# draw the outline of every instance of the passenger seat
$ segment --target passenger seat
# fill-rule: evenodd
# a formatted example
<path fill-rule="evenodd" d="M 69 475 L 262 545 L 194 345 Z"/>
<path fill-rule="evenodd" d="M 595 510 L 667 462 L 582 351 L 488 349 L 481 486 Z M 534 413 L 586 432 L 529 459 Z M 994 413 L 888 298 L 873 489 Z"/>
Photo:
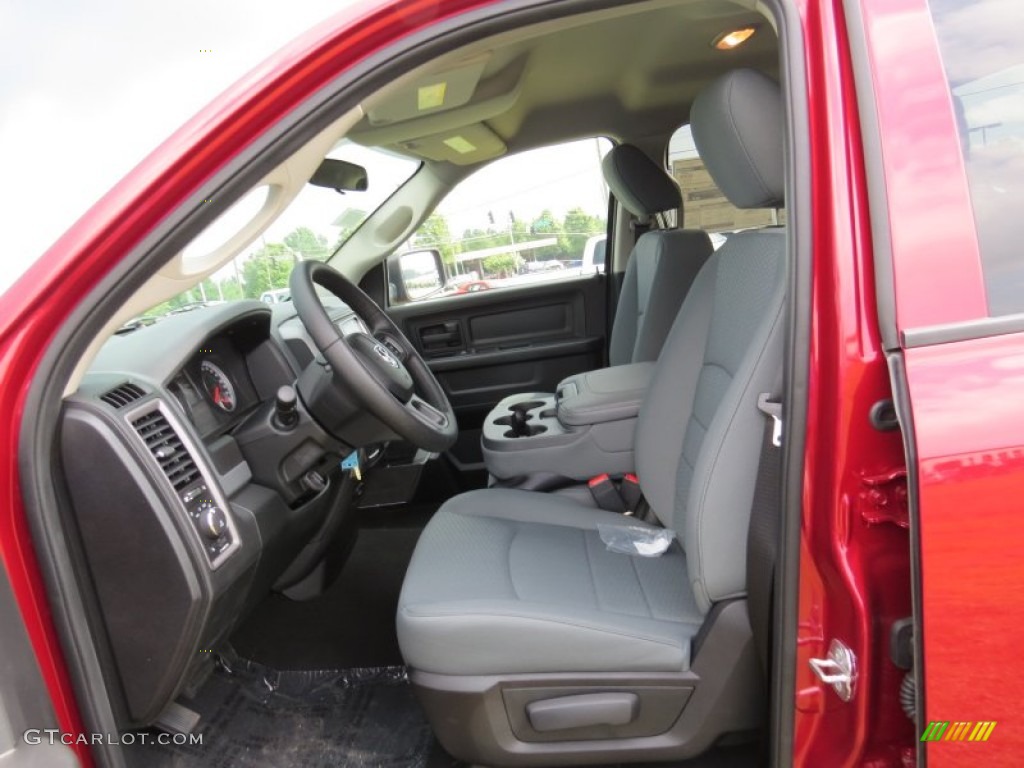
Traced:
<path fill-rule="evenodd" d="M 503 488 L 474 491 L 450 498 L 435 514 L 422 533 L 409 566 L 398 605 L 397 636 L 413 685 L 441 743 L 452 755 L 470 763 L 516 766 L 561 765 L 686 759 L 702 753 L 719 740 L 756 731 L 765 721 L 763 683 L 748 614 L 746 551 L 766 417 L 758 407 L 762 395 L 776 390 L 783 365 L 787 240 L 785 228 L 769 227 L 735 233 L 707 262 L 682 306 L 660 357 L 636 426 L 636 465 L 641 487 L 658 522 L 646 523 L 558 496 Z M 744 209 L 782 206 L 784 193 L 784 111 L 779 85 L 760 71 L 734 70 L 703 88 L 690 109 L 694 139 L 714 181 L 733 204 Z M 674 541 L 659 557 L 640 557 L 608 550 L 611 535 L 667 536 Z"/>
<path fill-rule="evenodd" d="M 668 333 L 693 280 L 713 251 L 709 236 L 704 231 L 673 229 L 651 229 L 638 239 L 629 257 L 610 339 L 609 362 L 611 366 L 657 360 Z M 625 144 L 616 147 L 605 156 L 602 167 L 607 184 L 618 202 L 638 219 L 639 224 L 646 225 L 657 215 L 670 210 L 678 210 L 682 216 L 682 200 L 679 188 L 672 178 L 637 147 Z"/>
<path fill-rule="evenodd" d="M 628 261 L 610 341 L 610 364 L 622 381 L 638 381 L 643 384 L 636 394 L 641 397 L 674 321 L 696 277 L 714 251 L 706 232 L 674 229 L 649 229 L 637 239 Z M 538 472 L 534 467 L 523 468 L 518 461 L 534 462 L 526 452 L 489 451 L 486 436 L 487 424 L 500 432 L 524 429 L 527 417 L 523 404 L 536 408 L 539 415 L 549 403 L 551 415 L 570 378 L 559 384 L 559 395 L 542 392 L 527 392 L 511 395 L 500 401 L 484 420 L 483 455 L 493 482 L 541 491 L 560 486 L 567 478 L 580 479 L 589 476 L 590 458 Z M 641 226 L 648 226 L 654 216 L 669 210 L 682 210 L 681 191 L 670 176 L 638 148 L 625 143 L 611 150 L 602 163 L 607 184 L 620 204 L 634 215 Z M 601 471 L 632 471 L 632 450 L 615 449 L 614 459 L 622 466 L 601 465 Z M 577 445 L 579 456 L 589 456 L 588 450 L 603 456 L 608 451 L 597 443 L 589 447 Z M 519 428 L 508 419 L 519 419 Z"/>

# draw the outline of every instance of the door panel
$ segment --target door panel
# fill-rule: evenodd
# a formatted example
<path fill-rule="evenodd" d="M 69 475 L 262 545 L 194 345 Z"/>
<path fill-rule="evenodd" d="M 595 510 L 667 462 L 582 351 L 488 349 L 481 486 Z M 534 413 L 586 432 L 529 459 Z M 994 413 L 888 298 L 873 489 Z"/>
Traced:
<path fill-rule="evenodd" d="M 918 568 L 915 590 L 918 760 L 932 767 L 1018 765 L 1024 742 L 1024 717 L 1004 691 L 1016 689 L 1021 676 L 1015 630 L 1024 618 L 1021 557 L 1020 497 L 1024 491 L 1024 414 L 1020 398 L 1024 352 L 1024 259 L 1019 245 L 1024 233 L 1019 203 L 1024 190 L 1024 124 L 1018 110 L 1024 87 L 1024 45 L 1017 31 L 1024 22 L 1024 5 L 1010 2 L 997 14 L 982 0 L 871 0 L 860 3 L 874 70 L 872 84 L 879 119 L 878 166 L 884 177 L 890 239 L 879 252 L 891 252 L 895 322 L 890 337 L 899 341 L 906 395 L 899 417 L 912 427 L 908 442 L 912 500 L 910 522 Z M 903 44 L 893 46 L 895 27 Z"/>
<path fill-rule="evenodd" d="M 602 366 L 605 359 L 605 278 L 601 273 L 585 277 L 532 284 L 402 305 L 387 311 L 422 354 L 451 401 L 459 422 L 460 438 L 449 455 L 459 470 L 481 469 L 480 430 L 485 414 L 507 395 L 529 391 L 553 391 L 558 382 L 570 375 Z"/>
<path fill-rule="evenodd" d="M 915 430 L 919 491 L 923 637 L 927 721 L 950 723 L 937 741 L 927 744 L 929 766 L 1019 765 L 1024 745 L 1024 717 L 1011 697 L 999 695 L 1020 682 L 1019 638 L 1014 629 L 1024 621 L 1024 529 L 1020 524 L 1024 476 L 1024 425 L 1020 398 L 1024 332 L 906 350 L 905 359 Z M 997 723 L 991 738 L 980 743 L 969 736 L 983 723 Z M 963 737 L 970 745 L 957 744 L 956 722 L 971 723 Z M 969 662 L 965 662 L 963 649 L 969 649 Z"/>

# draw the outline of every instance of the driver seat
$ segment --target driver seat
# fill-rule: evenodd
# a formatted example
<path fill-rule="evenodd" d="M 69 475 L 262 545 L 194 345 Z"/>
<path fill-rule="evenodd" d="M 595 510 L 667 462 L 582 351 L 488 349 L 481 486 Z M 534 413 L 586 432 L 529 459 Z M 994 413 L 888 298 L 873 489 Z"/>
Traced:
<path fill-rule="evenodd" d="M 785 230 L 772 227 L 733 234 L 700 270 L 669 333 L 636 427 L 636 463 L 642 489 L 658 521 L 678 536 L 663 556 L 646 558 L 608 551 L 597 528 L 603 524 L 656 527 L 556 495 L 509 489 L 486 489 L 456 496 L 441 507 L 422 533 L 406 576 L 397 614 L 398 639 L 415 688 L 440 741 L 451 754 L 468 762 L 504 765 L 545 765 L 686 758 L 703 752 L 725 734 L 755 732 L 764 717 L 761 676 L 746 610 L 746 539 L 765 418 L 757 408 L 758 395 L 777 385 L 783 354 Z M 716 80 L 697 97 L 690 112 L 694 138 L 709 171 L 731 202 L 742 208 L 778 206 L 783 196 L 783 121 L 779 85 L 759 72 L 739 69 Z"/>

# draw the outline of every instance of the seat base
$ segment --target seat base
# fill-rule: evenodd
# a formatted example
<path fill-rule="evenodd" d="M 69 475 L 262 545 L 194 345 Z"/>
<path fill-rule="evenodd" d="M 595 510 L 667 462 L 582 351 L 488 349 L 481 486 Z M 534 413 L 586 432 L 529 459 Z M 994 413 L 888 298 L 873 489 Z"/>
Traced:
<path fill-rule="evenodd" d="M 709 615 L 709 626 L 690 669 L 685 672 L 627 672 L 496 675 L 446 675 L 410 670 L 410 678 L 437 737 L 448 752 L 463 761 L 483 765 L 526 766 L 583 765 L 613 762 L 685 759 L 699 755 L 727 735 L 753 739 L 761 724 L 764 711 L 760 671 L 754 650 L 745 601 L 736 600 Z M 607 694 L 638 697 L 633 717 L 626 722 L 586 722 L 588 701 L 570 698 L 589 694 Z M 577 700 L 581 711 L 566 718 L 569 727 L 550 729 L 550 723 L 531 718 L 530 704 L 557 699 L 571 710 Z"/>

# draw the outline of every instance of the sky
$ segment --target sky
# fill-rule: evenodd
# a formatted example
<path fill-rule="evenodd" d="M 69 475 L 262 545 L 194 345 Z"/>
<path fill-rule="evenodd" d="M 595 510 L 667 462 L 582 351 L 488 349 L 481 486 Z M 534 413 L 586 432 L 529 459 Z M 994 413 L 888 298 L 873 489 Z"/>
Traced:
<path fill-rule="evenodd" d="M 176 0 L 172 3 L 142 3 L 137 0 L 51 0 L 41 3 L 0 2 L 0 167 L 5 182 L 0 188 L 4 242 L 0 265 L 0 293 L 111 187 L 185 121 L 245 73 L 301 33 L 351 4 L 353 0 L 307 0 L 285 3 L 262 0 Z M 485 225 L 492 207 L 496 220 L 513 208 L 519 216 L 532 216 L 558 196 L 576 199 L 589 213 L 602 214 L 606 207 L 606 189 L 598 172 L 595 142 L 587 142 L 557 156 L 541 150 L 534 159 L 523 158 L 515 175 L 533 179 L 529 184 L 505 182 L 499 169 L 455 192 L 441 207 L 452 218 L 452 232 Z M 336 204 L 321 195 L 321 209 Z M 284 219 L 267 236 L 292 223 Z"/>
<path fill-rule="evenodd" d="M 187 119 L 239 78 L 293 38 L 352 3 L 343 0 L 303 0 L 299 2 L 270 2 L 266 0 L 177 0 L 168 4 L 131 0 L 48 0 L 36 3 L 18 0 L 0 3 L 0 167 L 4 181 L 0 193 L 4 241 L 0 265 L 0 292 L 6 288 L 99 198 Z"/>

